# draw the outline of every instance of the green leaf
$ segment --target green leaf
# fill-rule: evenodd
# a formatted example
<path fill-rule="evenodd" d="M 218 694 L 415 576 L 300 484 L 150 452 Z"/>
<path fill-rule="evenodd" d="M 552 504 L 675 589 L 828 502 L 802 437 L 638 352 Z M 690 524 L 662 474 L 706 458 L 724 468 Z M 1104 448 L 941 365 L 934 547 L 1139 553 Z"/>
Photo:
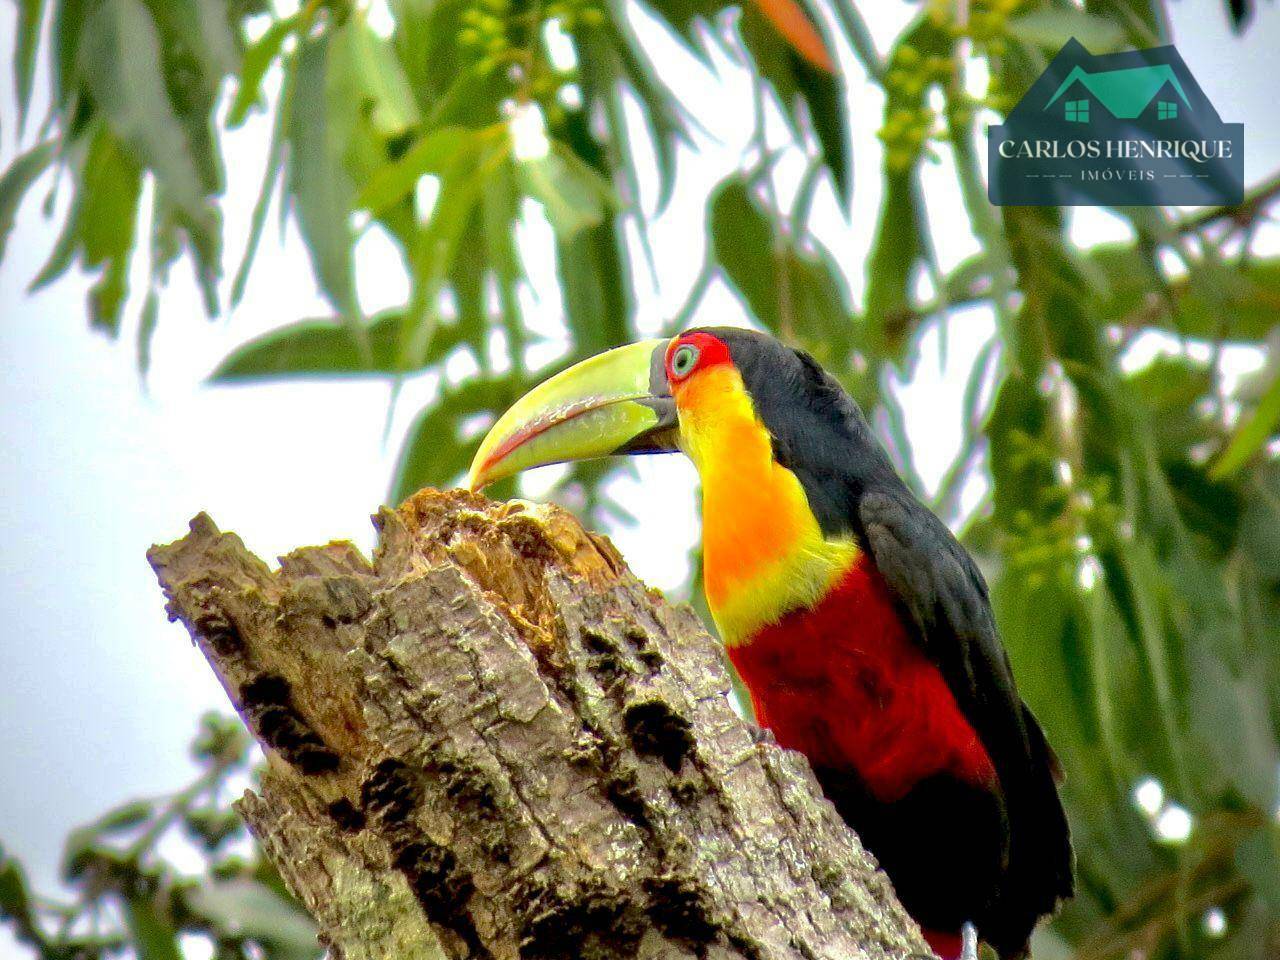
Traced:
<path fill-rule="evenodd" d="M 53 7 L 53 63 L 55 78 L 55 99 L 58 107 L 65 109 L 80 90 L 80 41 L 87 15 L 98 6 L 98 0 L 64 0 Z"/>
<path fill-rule="evenodd" d="M 72 830 L 65 839 L 61 867 L 64 879 L 71 881 L 82 875 L 87 865 L 103 858 L 114 861 L 124 861 L 125 855 L 102 843 L 104 838 L 125 833 L 143 823 L 154 815 L 154 805 L 148 801 L 137 801 L 126 803 L 94 820 Z"/>
<path fill-rule="evenodd" d="M 1222 479 L 1238 471 L 1262 449 L 1280 425 L 1280 369 L 1277 369 L 1276 375 L 1250 416 L 1236 428 L 1226 448 L 1212 468 L 1211 475 L 1213 479 Z"/>
<path fill-rule="evenodd" d="M 24 871 L 18 861 L 7 855 L 0 848 L 0 917 L 13 923 L 18 934 L 29 942 L 37 942 L 41 939 L 33 910 L 32 897 Z"/>
<path fill-rule="evenodd" d="M 338 28 L 306 41 L 300 49 L 293 81 L 288 181 L 291 194 L 295 197 L 299 221 L 321 289 L 348 325 L 362 352 L 368 357 L 354 279 L 353 249 L 355 240 L 350 221 L 359 188 L 385 162 L 388 137 L 397 136 L 417 119 L 416 109 L 398 65 L 383 43 L 357 15 Z"/>
<path fill-rule="evenodd" d="M 570 239 L 581 230 L 598 225 L 604 219 L 606 209 L 614 202 L 613 190 L 605 179 L 562 144 L 555 143 L 544 157 L 522 161 L 519 165 L 526 191 L 543 205 L 550 222 L 561 240 Z"/>
<path fill-rule="evenodd" d="M 96 133 L 91 143 L 82 174 L 78 227 L 86 265 L 97 266 L 111 259 L 121 257 L 131 250 L 141 188 L 141 171 L 136 162 L 110 130 L 103 126 Z"/>
<path fill-rule="evenodd" d="M 732 180 L 721 187 L 712 199 L 709 224 L 716 258 L 730 281 L 742 295 L 754 316 L 766 329 L 787 340 L 798 341 L 828 363 L 843 362 L 853 346 L 856 330 L 844 279 L 829 252 L 816 243 L 811 251 L 800 245 L 765 213 L 742 180 Z"/>
<path fill-rule="evenodd" d="M 78 226 L 79 212 L 79 201 L 77 197 L 68 213 L 48 258 L 27 289 L 29 293 L 37 292 L 63 275 L 74 261 L 79 244 Z"/>
<path fill-rule="evenodd" d="M 1129 718 L 1136 727 L 1133 738 L 1144 737 L 1145 758 L 1150 768 L 1177 793 L 1186 795 L 1188 788 L 1186 765 L 1187 744 L 1182 732 L 1180 705 L 1186 700 L 1187 677 L 1179 668 L 1178 637 L 1171 635 L 1162 617 L 1172 586 L 1159 565 L 1150 542 L 1144 539 L 1118 540 L 1115 553 L 1104 560 L 1108 581 L 1137 650 L 1142 654 L 1145 702 L 1149 704 L 1148 716 Z"/>
<path fill-rule="evenodd" d="M 447 127 L 432 131 L 415 142 L 400 158 L 381 167 L 368 180 L 356 201 L 357 206 L 378 214 L 411 193 L 423 175 L 443 176 L 463 166 L 471 164 L 484 144 L 495 140 L 505 131 L 497 125 L 480 131 L 459 127 Z"/>
<path fill-rule="evenodd" d="M 750 4 L 744 7 L 740 23 L 741 40 L 761 76 L 777 93 L 783 110 L 796 130 L 802 129 L 793 107 L 798 100 L 803 99 L 811 128 L 842 203 L 847 203 L 851 197 L 852 183 L 843 91 L 839 73 L 825 69 L 799 54 L 796 48 L 780 34 L 774 16 L 780 4 L 771 5 L 769 12 L 760 4 Z M 815 21 L 811 13 L 796 0 L 786 0 L 792 7 L 785 15 L 804 17 L 818 32 L 825 46 L 830 48 L 830 39 L 819 21 Z"/>
<path fill-rule="evenodd" d="M 660 15 L 692 56 L 698 56 L 699 38 L 694 28 L 698 22 L 709 22 L 720 9 L 720 5 L 702 0 L 653 0 L 653 3 L 641 4 L 641 7 Z M 613 8 L 611 20 L 626 24 L 628 18 L 617 8 Z"/>
<path fill-rule="evenodd" d="M 101 268 L 89 295 L 90 324 L 114 336 L 118 330 L 121 309 L 127 293 L 128 269 L 134 242 L 141 184 L 141 170 L 127 149 L 105 124 L 100 123 L 93 132 L 83 156 L 73 164 L 78 180 L 76 194 L 51 256 L 31 285 L 33 290 L 41 288 L 63 274 L 70 267 L 78 251 L 86 268 Z"/>
<path fill-rule="evenodd" d="M 0 262 L 3 258 L 7 239 L 13 227 L 20 205 L 28 190 L 35 181 L 48 167 L 56 155 L 56 144 L 52 141 L 45 141 L 18 156 L 0 178 Z"/>
<path fill-rule="evenodd" d="M 1011 374 L 1000 383 L 986 429 L 990 444 L 990 470 L 992 478 L 994 507 L 997 520 L 1006 528 L 1016 527 L 1019 516 L 1028 516 L 1037 503 L 1038 491 L 1053 488 L 1055 481 L 1052 459 L 1039 448 L 1039 439 L 1047 428 L 1048 408 L 1046 399 L 1026 377 Z"/>
<path fill-rule="evenodd" d="M 183 960 L 177 932 L 172 924 L 161 915 L 153 898 L 145 894 L 137 894 L 127 898 L 123 905 L 125 923 L 139 960 Z"/>
<path fill-rule="evenodd" d="M 216 283 L 220 272 L 221 221 L 216 209 L 206 197 L 217 188 L 216 155 L 208 136 L 207 117 L 179 116 L 167 84 L 165 54 L 158 26 L 140 0 L 103 0 L 89 15 L 79 46 L 80 70 L 95 100 L 105 114 L 113 132 L 156 177 L 157 187 L 177 210 L 190 239 L 208 310 L 217 311 Z"/>
<path fill-rule="evenodd" d="M 426 126 L 430 128 L 453 125 L 462 125 L 477 128 L 500 122 L 502 100 L 513 96 L 513 85 L 502 69 L 483 74 L 475 69 L 472 55 L 457 40 L 460 31 L 467 26 L 460 18 L 470 8 L 467 3 L 436 0 L 389 0 L 398 25 L 393 40 L 398 61 L 426 114 Z"/>
<path fill-rule="evenodd" d="M 373 364 L 366 363 L 339 318 L 306 320 L 277 329 L 240 346 L 224 359 L 209 377 L 210 382 L 223 384 L 260 382 L 289 378 L 308 378 L 338 376 L 392 375 L 413 372 L 399 365 L 400 352 L 399 343 L 403 310 L 391 310 L 378 315 L 368 325 L 367 335 Z M 417 369 L 424 369 L 447 357 L 463 340 L 460 324 L 437 328 L 429 350 Z"/>
<path fill-rule="evenodd" d="M 483 209 L 473 211 L 458 246 L 449 274 L 449 287 L 453 294 L 459 334 L 481 364 L 481 376 L 488 376 L 490 372 L 487 340 L 492 330 L 486 291 L 490 272 L 484 233 Z M 434 352 L 443 330 L 437 328 L 431 339 L 431 351 Z"/>
<path fill-rule="evenodd" d="M 155 804 L 147 800 L 137 800 L 128 802 L 108 812 L 94 822 L 93 827 L 100 834 L 109 834 L 125 832 L 144 823 L 155 814 Z"/>
<path fill-rule="evenodd" d="M 422 364 L 438 321 L 440 294 L 453 265 L 459 244 L 493 178 L 502 175 L 511 162 L 511 142 L 504 129 L 501 136 L 477 134 L 477 152 L 472 163 L 464 153 L 455 157 L 441 177 L 439 193 L 429 221 L 413 240 L 411 255 L 413 286 L 409 307 L 405 314 L 401 344 L 401 366 L 411 370 Z"/>
<path fill-rule="evenodd" d="M 353 78 L 358 99 L 355 105 L 360 113 L 368 116 L 375 131 L 384 138 L 398 136 L 419 122 L 419 114 L 410 84 L 390 44 L 375 33 L 368 25 L 362 13 L 356 13 L 337 34 L 334 41 L 340 48 L 338 55 Z"/>
<path fill-rule="evenodd" d="M 119 256 L 109 261 L 89 291 L 89 314 L 91 326 L 102 330 L 114 338 L 119 332 L 121 312 L 128 292 L 128 259 Z"/>
<path fill-rule="evenodd" d="M 618 137 L 620 150 L 626 155 L 630 155 L 622 98 L 623 90 L 631 92 L 639 102 L 641 118 L 654 152 L 658 180 L 655 213 L 662 214 L 674 193 L 678 145 L 689 141 L 681 104 L 659 81 L 657 71 L 636 38 L 625 16 L 620 19 L 610 18 L 603 29 L 583 32 L 575 37 L 581 51 L 579 70 L 585 91 L 606 91 L 610 130 Z M 639 203 L 639 185 L 632 184 L 635 204 Z"/>
<path fill-rule="evenodd" d="M 515 371 L 524 370 L 525 350 L 531 339 L 519 303 L 517 288 L 523 273 L 515 238 L 516 225 L 520 215 L 520 195 L 513 163 L 506 163 L 495 172 L 482 196 L 481 221 L 485 247 L 483 254 L 491 265 L 497 289 L 499 314 L 506 333 L 507 345 Z"/>
<path fill-rule="evenodd" d="M 1076 39 L 1095 55 L 1119 50 L 1125 39 L 1124 30 L 1117 22 L 1088 14 L 1081 10 L 1042 8 L 1012 18 L 1007 22 L 1010 35 L 1025 43 L 1037 45 L 1055 53 L 1070 39 Z"/>
<path fill-rule="evenodd" d="M 620 255 L 619 223 L 616 217 L 610 217 L 600 224 L 581 230 L 571 237 L 557 242 L 557 268 L 560 280 L 566 323 L 572 334 L 574 347 L 584 358 L 632 340 L 628 305 L 630 300 L 626 286 L 626 273 Z"/>
<path fill-rule="evenodd" d="M 390 497 L 391 504 L 397 504 L 424 486 L 443 486 L 459 478 L 469 465 L 477 441 L 464 441 L 461 434 L 462 423 L 486 413 L 495 416 L 521 395 L 530 384 L 511 379 L 472 380 L 444 393 L 437 403 L 424 409 L 408 432 L 397 464 Z"/>
<path fill-rule="evenodd" d="M 1193 657 L 1191 667 L 1196 680 L 1191 692 L 1192 724 L 1201 745 L 1203 756 L 1215 759 L 1223 781 L 1259 810 L 1274 810 L 1280 798 L 1277 789 L 1277 772 L 1280 768 L 1280 750 L 1268 703 L 1265 660 L 1254 658 L 1235 671 L 1225 662 L 1218 643 L 1201 645 Z M 1227 630 L 1238 629 L 1238 624 L 1227 623 Z"/>
<path fill-rule="evenodd" d="M 900 364 L 905 357 L 910 338 L 914 310 L 911 303 L 911 285 L 915 271 L 925 258 L 924 224 L 918 219 L 915 198 L 917 174 L 914 169 L 905 172 L 885 174 L 883 198 L 875 235 L 867 263 L 866 310 L 868 328 L 877 352 Z"/>
<path fill-rule="evenodd" d="M 331 33 L 326 33 L 302 42 L 297 56 L 289 129 L 288 189 L 294 198 L 299 225 L 323 294 L 350 326 L 359 323 L 354 277 L 353 253 L 354 237 L 349 221 L 356 189 L 343 161 L 347 145 L 347 125 L 340 113 L 350 110 L 353 91 L 343 85 L 343 78 L 331 68 Z"/>
<path fill-rule="evenodd" d="M 241 302 L 258 249 L 271 201 L 284 164 L 287 130 L 292 112 L 292 100 L 295 81 L 294 60 L 290 59 L 284 65 L 282 82 L 262 179 L 251 216 L 249 233 L 239 266 L 233 279 L 230 298 L 233 307 Z M 281 203 L 283 210 L 288 204 Z"/>
<path fill-rule="evenodd" d="M 1078 720 L 1080 713 L 1079 695 L 1088 685 L 1081 673 L 1085 664 L 1071 647 L 1071 620 L 1075 613 L 1073 598 L 1054 581 L 1041 581 L 1035 585 L 1023 572 L 1009 570 L 991 586 L 992 602 L 1002 637 L 1018 677 L 1020 691 L 1050 735 L 1056 749 L 1074 754 L 1085 748 L 1079 739 L 1084 732 Z"/>
<path fill-rule="evenodd" d="M 118 332 L 121 310 L 127 293 L 129 264 L 133 250 L 141 185 L 141 170 L 120 142 L 104 126 L 99 129 L 93 140 L 83 170 L 77 224 L 85 266 L 104 268 L 90 291 L 90 317 L 92 325 L 114 335 Z"/>
<path fill-rule="evenodd" d="M 289 957 L 313 957 L 318 954 L 317 929 L 311 918 L 294 903 L 284 899 L 263 883 L 248 879 L 225 880 L 204 880 L 186 892 L 186 906 L 196 915 L 211 923 L 220 935 L 230 938 L 248 938 L 270 945 L 269 955 L 285 954 Z"/>
<path fill-rule="evenodd" d="M 1260 576 L 1280 585 L 1280 462 L 1273 461 L 1259 467 L 1254 477 L 1255 482 L 1249 485 L 1245 511 L 1241 519 L 1239 542 L 1240 552 L 1257 570 Z M 1280 592 L 1275 599 L 1280 600 Z"/>
<path fill-rule="evenodd" d="M 232 283 L 230 301 L 233 307 L 238 306 L 243 298 L 252 267 L 255 261 L 266 219 L 284 161 L 282 124 L 277 124 L 273 135 L 263 176 L 251 216 L 249 233 L 241 259 Z"/>
<path fill-rule="evenodd" d="M 82 53 L 85 78 L 117 136 L 130 145 L 164 185 L 172 201 L 196 221 L 207 215 L 200 174 L 185 130 L 172 106 L 162 71 L 162 50 L 159 31 L 141 0 L 102 0 L 86 25 Z"/>
<path fill-rule="evenodd" d="M 39 38 L 44 9 L 44 0 L 18 0 L 18 19 L 13 67 L 19 111 L 19 128 L 25 125 L 30 104 Z"/>
<path fill-rule="evenodd" d="M 297 27 L 298 17 L 294 16 L 274 20 L 261 37 L 247 48 L 243 56 L 239 81 L 235 97 L 227 114 L 227 127 L 233 129 L 238 128 L 244 123 L 250 109 L 262 100 L 261 85 L 266 73 L 279 54 L 284 40 Z"/>
<path fill-rule="evenodd" d="M 197 89 L 199 99 L 211 98 L 216 92 L 222 78 L 236 71 L 240 61 L 237 42 L 230 25 L 226 0 L 144 0 L 161 35 L 165 49 L 166 79 L 179 112 L 184 112 L 183 105 L 194 101 Z"/>
<path fill-rule="evenodd" d="M 932 112 L 927 103 L 927 86 L 919 82 L 891 82 L 901 71 L 895 68 L 886 74 L 884 119 L 883 193 L 872 245 L 866 265 L 865 309 L 869 354 L 902 365 L 918 318 L 913 307 L 911 286 L 917 269 L 931 260 L 932 252 L 919 179 L 919 168 L 924 129 Z M 909 54 L 915 63 L 932 56 L 950 57 L 953 39 L 927 13 L 918 18 L 896 41 L 891 61 L 898 65 Z M 898 132 L 892 138 L 886 134 L 892 126 Z"/>
<path fill-rule="evenodd" d="M 156 291 L 153 287 L 147 293 L 139 318 L 136 342 L 136 354 L 139 373 L 145 379 L 151 367 L 152 344 L 159 317 L 159 299 Z"/>
<path fill-rule="evenodd" d="M 1156 46 L 1162 43 L 1170 43 L 1172 39 L 1168 35 L 1168 16 L 1163 5 L 1147 0 L 1092 0 L 1089 9 L 1095 17 L 1124 27 L 1131 45 L 1142 48 Z"/>
<path fill-rule="evenodd" d="M 1239 846 L 1236 853 L 1236 861 L 1242 875 L 1251 881 L 1255 894 L 1261 897 L 1271 909 L 1273 917 L 1280 914 L 1280 883 L 1275 882 L 1280 875 L 1280 829 L 1269 825 L 1256 831 Z"/>

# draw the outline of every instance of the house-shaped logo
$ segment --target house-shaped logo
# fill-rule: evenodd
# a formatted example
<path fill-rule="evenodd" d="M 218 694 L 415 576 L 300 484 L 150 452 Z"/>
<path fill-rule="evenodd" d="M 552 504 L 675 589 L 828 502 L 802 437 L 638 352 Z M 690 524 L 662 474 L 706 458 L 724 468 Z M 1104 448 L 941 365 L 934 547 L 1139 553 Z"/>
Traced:
<path fill-rule="evenodd" d="M 1223 122 L 1173 46 L 1094 56 L 1074 39 L 1068 42 L 1003 123 L 989 129 L 989 196 L 998 205 L 1195 205 L 1240 203 L 1243 195 L 1243 125 Z"/>

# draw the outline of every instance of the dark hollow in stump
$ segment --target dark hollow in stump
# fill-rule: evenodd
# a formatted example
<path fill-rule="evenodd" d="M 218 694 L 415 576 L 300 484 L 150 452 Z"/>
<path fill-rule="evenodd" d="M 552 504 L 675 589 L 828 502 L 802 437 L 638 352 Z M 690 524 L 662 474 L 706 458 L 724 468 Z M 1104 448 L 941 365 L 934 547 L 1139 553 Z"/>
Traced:
<path fill-rule="evenodd" d="M 761 736 L 732 709 L 721 651 L 689 609 L 672 607 L 632 576 L 612 545 L 557 508 L 426 490 L 376 518 L 381 540 L 371 565 L 347 542 L 297 550 L 275 572 L 202 514 L 192 521 L 190 535 L 148 554 L 175 616 L 183 621 L 269 759 L 259 793 L 247 792 L 237 807 L 292 890 L 314 915 L 333 955 L 347 958 L 473 958 L 839 960 L 929 955 L 916 929 L 856 839 L 824 799 L 804 760 Z"/>

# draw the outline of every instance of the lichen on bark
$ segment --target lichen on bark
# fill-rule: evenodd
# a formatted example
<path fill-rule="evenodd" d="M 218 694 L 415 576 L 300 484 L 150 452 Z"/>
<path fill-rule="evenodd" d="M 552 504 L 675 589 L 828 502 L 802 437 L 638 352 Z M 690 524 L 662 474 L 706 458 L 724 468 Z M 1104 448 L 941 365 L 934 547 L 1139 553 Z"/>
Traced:
<path fill-rule="evenodd" d="M 272 570 L 201 514 L 186 537 L 149 553 L 173 615 L 184 622 L 269 759 L 258 790 L 239 801 L 240 811 L 289 885 L 314 916 L 332 953 L 346 958 L 521 958 L 702 958 L 756 960 L 896 958 L 928 953 L 891 889 L 826 801 L 801 756 L 780 749 L 734 712 L 721 651 L 688 608 L 673 607 L 634 578 L 612 545 L 557 508 L 428 490 L 375 517 L 381 540 L 371 563 L 346 542 L 297 550 Z"/>

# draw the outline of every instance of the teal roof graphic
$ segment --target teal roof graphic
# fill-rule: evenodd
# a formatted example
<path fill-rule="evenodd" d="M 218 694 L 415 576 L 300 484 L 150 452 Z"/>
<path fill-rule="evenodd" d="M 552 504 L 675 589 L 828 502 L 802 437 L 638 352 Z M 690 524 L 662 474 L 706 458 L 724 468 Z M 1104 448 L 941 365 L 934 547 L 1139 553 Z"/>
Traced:
<path fill-rule="evenodd" d="M 1091 93 L 1118 119 L 1136 119 L 1166 84 L 1171 85 L 1186 105 L 1190 104 L 1181 83 L 1169 64 L 1160 64 L 1091 73 L 1076 65 L 1059 86 L 1043 109 L 1048 110 L 1074 83 L 1079 82 Z"/>

